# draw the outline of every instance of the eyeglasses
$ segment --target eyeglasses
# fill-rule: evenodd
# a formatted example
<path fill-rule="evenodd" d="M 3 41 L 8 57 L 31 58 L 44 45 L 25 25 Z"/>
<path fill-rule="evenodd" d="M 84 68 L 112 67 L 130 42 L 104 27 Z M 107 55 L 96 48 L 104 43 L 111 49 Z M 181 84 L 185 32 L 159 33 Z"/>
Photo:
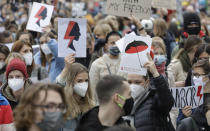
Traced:
<path fill-rule="evenodd" d="M 49 103 L 51 104 L 43 105 L 34 105 L 32 106 L 43 108 L 47 111 L 50 112 L 55 112 L 59 110 L 60 111 L 64 113 L 66 112 L 67 106 L 64 104 L 63 103 L 61 104 Z"/>
<path fill-rule="evenodd" d="M 201 76 L 206 76 L 206 74 L 203 74 L 193 73 L 191 74 L 197 78 L 199 78 Z"/>
<path fill-rule="evenodd" d="M 208 57 L 201 57 L 203 58 L 198 58 L 198 60 L 208 60 L 210 58 Z"/>

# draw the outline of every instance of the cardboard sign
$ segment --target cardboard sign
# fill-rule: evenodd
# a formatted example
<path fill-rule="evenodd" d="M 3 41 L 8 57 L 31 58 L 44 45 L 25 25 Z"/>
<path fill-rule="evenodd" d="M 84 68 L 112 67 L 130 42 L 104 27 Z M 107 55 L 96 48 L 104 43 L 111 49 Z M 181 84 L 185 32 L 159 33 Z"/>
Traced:
<path fill-rule="evenodd" d="M 77 3 L 72 3 L 72 15 L 73 17 L 80 16 L 85 16 L 87 14 L 86 7 L 85 3 L 84 2 L 81 2 Z"/>
<path fill-rule="evenodd" d="M 156 8 L 164 8 L 174 10 L 176 10 L 176 0 L 152 0 L 152 6 Z"/>
<path fill-rule="evenodd" d="M 30 30 L 38 32 L 42 32 L 43 27 L 45 27 L 49 25 L 50 23 L 50 21 L 54 7 L 50 5 L 43 4 L 35 2 L 34 1 L 33 5 L 29 19 L 27 25 L 26 29 L 29 30 Z"/>
<path fill-rule="evenodd" d="M 191 87 L 175 88 L 170 88 L 170 90 L 174 98 L 175 102 L 173 108 L 176 108 L 181 109 L 185 107 L 186 106 L 192 106 L 192 108 L 195 108 L 201 105 L 202 103 L 203 105 L 203 86 L 189 86 Z"/>
<path fill-rule="evenodd" d="M 151 6 L 152 0 L 107 0 L 106 11 L 107 14 L 119 16 L 130 17 L 132 15 L 133 15 L 141 19 L 146 18 L 150 18 L 152 12 L 151 10 Z"/>
<path fill-rule="evenodd" d="M 76 54 L 76 57 L 86 57 L 86 23 L 87 23 L 86 19 L 79 19 L 59 18 L 58 21 L 58 56 L 60 57 L 64 57 L 69 54 L 74 53 Z"/>
<path fill-rule="evenodd" d="M 144 75 L 144 77 L 147 73 L 147 69 L 143 67 L 146 62 L 148 61 L 147 54 L 148 53 L 150 52 L 151 48 L 151 46 L 152 40 L 150 36 L 138 36 L 134 35 L 130 34 L 132 35 L 127 35 L 125 36 L 123 49 L 121 53 L 121 57 L 120 70 L 122 72 Z"/>

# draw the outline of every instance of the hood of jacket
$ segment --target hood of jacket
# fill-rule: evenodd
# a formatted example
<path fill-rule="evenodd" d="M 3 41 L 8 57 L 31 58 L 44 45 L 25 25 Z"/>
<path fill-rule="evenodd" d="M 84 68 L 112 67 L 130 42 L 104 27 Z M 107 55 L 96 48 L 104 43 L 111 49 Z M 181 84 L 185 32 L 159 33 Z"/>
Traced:
<path fill-rule="evenodd" d="M 14 95 L 13 96 L 12 90 L 8 85 L 7 81 L 6 83 L 3 84 L 1 88 L 1 92 L 3 96 L 7 98 L 9 100 L 15 102 L 17 102 L 17 100 Z M 27 80 L 26 81 L 24 87 L 24 89 L 27 89 L 32 83 L 30 79 L 29 79 Z"/>

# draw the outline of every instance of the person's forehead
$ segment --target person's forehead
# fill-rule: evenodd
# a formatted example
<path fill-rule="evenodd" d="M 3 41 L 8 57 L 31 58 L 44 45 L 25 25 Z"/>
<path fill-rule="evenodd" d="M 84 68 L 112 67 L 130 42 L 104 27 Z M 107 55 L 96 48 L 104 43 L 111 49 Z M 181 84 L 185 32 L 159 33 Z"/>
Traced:
<path fill-rule="evenodd" d="M 40 93 L 39 99 L 39 103 L 43 102 L 46 103 L 61 103 L 62 101 L 61 95 L 57 92 L 53 90 L 47 90 L 47 97 L 44 95 L 46 95 L 46 91 L 42 90 Z M 45 102 L 44 100 L 45 98 Z"/>
<path fill-rule="evenodd" d="M 195 73 L 203 74 L 204 72 L 203 68 L 199 67 L 195 67 L 193 70 L 194 74 Z"/>
<path fill-rule="evenodd" d="M 116 35 L 112 35 L 107 39 L 110 41 L 116 41 L 120 39 L 120 36 Z"/>
<path fill-rule="evenodd" d="M 143 80 L 144 79 L 143 76 L 136 74 L 128 74 L 127 79 L 130 80 Z"/>
<path fill-rule="evenodd" d="M 20 71 L 18 70 L 14 70 L 10 72 L 9 75 L 9 76 L 14 75 L 22 75 L 24 74 Z"/>

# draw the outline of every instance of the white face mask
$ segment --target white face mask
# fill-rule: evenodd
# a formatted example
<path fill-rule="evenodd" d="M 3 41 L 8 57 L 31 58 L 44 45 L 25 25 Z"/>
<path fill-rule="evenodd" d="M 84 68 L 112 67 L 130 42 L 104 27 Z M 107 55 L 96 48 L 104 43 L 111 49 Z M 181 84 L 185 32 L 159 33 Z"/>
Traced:
<path fill-rule="evenodd" d="M 206 82 L 203 82 L 203 78 L 204 77 L 200 76 L 198 78 L 194 76 L 193 77 L 193 81 L 195 85 L 200 86 L 200 85 L 205 86 L 206 84 Z"/>
<path fill-rule="evenodd" d="M 6 64 L 4 61 L 0 61 L 0 69 L 2 69 Z"/>
<path fill-rule="evenodd" d="M 23 55 L 24 59 L 25 59 L 26 65 L 30 65 L 28 66 L 32 65 L 33 59 L 33 54 L 30 52 L 31 53 L 27 53 Z"/>
<path fill-rule="evenodd" d="M 131 90 L 131 95 L 135 100 L 144 90 L 145 92 L 145 88 L 143 86 L 135 84 L 131 84 L 130 86 Z"/>
<path fill-rule="evenodd" d="M 11 78 L 13 79 L 8 79 L 8 84 L 10 88 L 14 91 L 16 91 L 22 88 L 23 88 L 24 84 L 24 80 L 21 78 Z"/>
<path fill-rule="evenodd" d="M 74 90 L 79 96 L 84 97 L 85 97 L 88 87 L 88 82 L 82 82 L 84 83 L 79 83 L 75 84 L 73 88 Z"/>
<path fill-rule="evenodd" d="M 46 43 L 45 43 L 41 45 L 41 48 L 44 54 L 47 55 L 51 54 L 52 53 L 50 49 Z"/>

